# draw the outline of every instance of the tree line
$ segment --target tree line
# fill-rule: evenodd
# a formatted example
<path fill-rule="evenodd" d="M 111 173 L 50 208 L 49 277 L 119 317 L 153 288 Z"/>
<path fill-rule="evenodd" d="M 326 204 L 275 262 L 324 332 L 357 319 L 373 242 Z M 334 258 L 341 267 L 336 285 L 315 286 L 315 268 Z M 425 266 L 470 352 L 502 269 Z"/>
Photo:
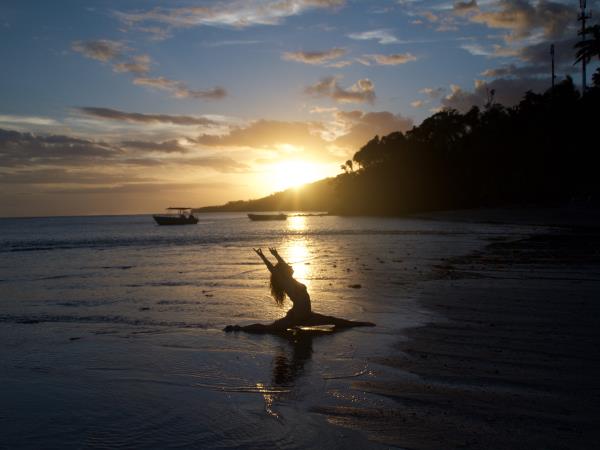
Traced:
<path fill-rule="evenodd" d="M 581 97 L 572 80 L 568 78 L 542 94 L 527 92 L 517 106 L 509 107 L 490 102 L 482 109 L 475 107 L 463 114 L 451 109 L 436 113 L 406 133 L 396 132 L 383 137 L 376 136 L 355 154 L 352 161 L 346 163 L 346 172 L 336 179 L 336 212 L 348 214 L 399 214 L 418 211 L 495 206 L 520 203 L 544 204 L 570 201 L 574 199 L 591 200 L 598 198 L 600 182 L 596 164 L 598 148 L 596 127 L 600 125 L 600 86 L 596 83 Z"/>
<path fill-rule="evenodd" d="M 570 76 L 542 94 L 526 92 L 520 102 L 511 108 L 493 102 L 493 92 L 484 108 L 472 107 L 466 114 L 448 108 L 434 114 L 406 133 L 395 132 L 383 137 L 375 136 L 341 166 L 344 172 L 336 177 L 310 184 L 298 189 L 290 189 L 256 200 L 231 202 L 223 206 L 202 208 L 196 211 L 328 211 L 335 214 L 397 215 L 415 212 L 448 209 L 489 207 L 513 204 L 553 204 L 574 201 L 597 202 L 600 198 L 600 175 L 596 155 L 600 150 L 598 135 L 600 124 L 600 68 L 592 75 L 593 85 L 581 96 Z M 576 62 L 600 57 L 600 26 L 588 27 L 590 38 L 577 44 Z"/>

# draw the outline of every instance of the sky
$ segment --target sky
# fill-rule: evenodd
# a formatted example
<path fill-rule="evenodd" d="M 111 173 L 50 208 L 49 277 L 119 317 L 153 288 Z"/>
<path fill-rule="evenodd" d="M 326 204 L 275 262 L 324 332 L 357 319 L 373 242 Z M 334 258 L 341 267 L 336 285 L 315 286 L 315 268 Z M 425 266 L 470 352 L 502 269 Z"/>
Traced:
<path fill-rule="evenodd" d="M 373 136 L 408 130 L 444 107 L 465 111 L 473 105 L 483 106 L 492 90 L 498 103 L 514 105 L 526 90 L 541 91 L 550 87 L 550 43 L 556 47 L 556 72 L 559 79 L 569 74 L 580 83 L 579 68 L 573 65 L 579 1 L 476 0 L 452 1 L 384 0 L 245 0 L 241 1 L 161 0 L 2 0 L 0 10 L 0 216 L 117 214 L 158 212 L 171 205 L 203 206 L 260 197 L 289 187 L 341 173 L 340 166 Z M 588 9 L 593 11 L 600 1 L 588 1 Z"/>

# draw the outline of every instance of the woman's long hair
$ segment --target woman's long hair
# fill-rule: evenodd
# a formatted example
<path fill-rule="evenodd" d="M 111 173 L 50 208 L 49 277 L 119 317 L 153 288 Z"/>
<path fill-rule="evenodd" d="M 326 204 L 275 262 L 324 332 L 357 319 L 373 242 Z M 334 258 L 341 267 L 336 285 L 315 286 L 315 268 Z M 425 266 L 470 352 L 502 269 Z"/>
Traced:
<path fill-rule="evenodd" d="M 283 306 L 286 295 L 283 285 L 282 280 L 286 277 L 291 277 L 293 273 L 292 267 L 287 264 L 278 263 L 274 266 L 274 270 L 271 274 L 270 279 L 270 288 L 271 294 L 275 301 L 278 306 Z"/>

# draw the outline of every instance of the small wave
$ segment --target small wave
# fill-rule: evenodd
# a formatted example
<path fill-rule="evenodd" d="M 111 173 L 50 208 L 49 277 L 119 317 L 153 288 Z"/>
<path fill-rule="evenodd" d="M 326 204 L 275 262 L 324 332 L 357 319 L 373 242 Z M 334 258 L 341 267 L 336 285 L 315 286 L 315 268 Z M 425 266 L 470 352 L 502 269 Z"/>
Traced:
<path fill-rule="evenodd" d="M 3 242 L 0 246 L 0 252 L 27 252 L 84 249 L 96 249 L 100 250 L 118 247 L 156 247 L 225 244 L 235 242 L 254 242 L 267 236 L 271 239 L 274 235 L 293 236 L 351 236 L 388 235 L 408 236 L 435 235 L 444 236 L 469 234 L 463 231 L 433 230 L 337 229 L 295 230 L 276 230 L 268 229 L 260 233 L 252 232 L 228 235 L 221 234 L 193 235 L 172 235 L 166 236 L 144 235 L 140 236 L 130 235 L 121 238 L 73 239 L 25 240 L 17 242 Z M 125 266 L 106 266 L 105 268 L 128 268 Z"/>
<path fill-rule="evenodd" d="M 158 287 L 171 287 L 194 286 L 200 286 L 200 284 L 194 282 L 180 281 L 158 281 L 160 282 L 137 283 L 123 285 L 126 287 L 133 288 L 149 287 L 147 286 Z"/>
<path fill-rule="evenodd" d="M 182 305 L 197 304 L 199 303 L 194 301 L 178 300 L 161 300 L 155 303 L 158 305 Z"/>
<path fill-rule="evenodd" d="M 55 275 L 38 278 L 38 280 L 43 280 L 41 281 L 50 280 L 55 280 L 71 278 L 75 277 L 82 278 L 86 276 L 83 274 L 61 274 L 59 275 Z"/>
<path fill-rule="evenodd" d="M 100 315 L 92 316 L 51 315 L 33 315 L 29 316 L 23 315 L 0 315 L 0 322 L 9 323 L 32 324 L 37 324 L 46 322 L 57 323 L 101 323 L 120 324 L 136 326 L 162 327 L 179 328 L 193 328 L 206 329 L 210 326 L 205 323 L 198 323 L 175 321 L 158 321 L 147 319 L 138 319 L 122 316 L 104 316 Z"/>
<path fill-rule="evenodd" d="M 206 388 L 218 391 L 225 392 L 248 393 L 271 394 L 278 394 L 291 392 L 289 388 L 280 387 L 276 386 L 267 386 L 260 384 L 256 385 L 228 386 L 229 385 L 217 384 L 195 383 L 192 386 Z"/>

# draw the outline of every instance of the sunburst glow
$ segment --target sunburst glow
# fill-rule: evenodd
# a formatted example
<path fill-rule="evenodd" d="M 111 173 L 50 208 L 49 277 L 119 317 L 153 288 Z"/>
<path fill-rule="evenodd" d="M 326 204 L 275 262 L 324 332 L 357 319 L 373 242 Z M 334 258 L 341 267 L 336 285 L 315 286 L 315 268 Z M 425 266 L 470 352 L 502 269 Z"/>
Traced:
<path fill-rule="evenodd" d="M 272 186 L 275 190 L 279 191 L 309 183 L 335 174 L 335 171 L 329 165 L 299 160 L 288 160 L 273 165 L 269 171 L 269 175 L 272 181 Z"/>

